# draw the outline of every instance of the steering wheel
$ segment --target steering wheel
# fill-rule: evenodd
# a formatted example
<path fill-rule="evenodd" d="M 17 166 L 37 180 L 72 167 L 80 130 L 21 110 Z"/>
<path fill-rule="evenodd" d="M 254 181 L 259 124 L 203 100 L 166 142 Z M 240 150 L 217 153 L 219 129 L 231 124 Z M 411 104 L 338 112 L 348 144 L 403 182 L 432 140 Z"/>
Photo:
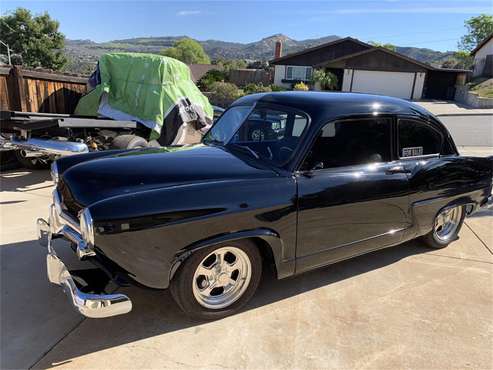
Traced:
<path fill-rule="evenodd" d="M 260 129 L 255 129 L 251 131 L 250 136 L 251 140 L 253 141 L 260 142 L 265 140 L 265 134 L 263 130 L 259 128 Z"/>

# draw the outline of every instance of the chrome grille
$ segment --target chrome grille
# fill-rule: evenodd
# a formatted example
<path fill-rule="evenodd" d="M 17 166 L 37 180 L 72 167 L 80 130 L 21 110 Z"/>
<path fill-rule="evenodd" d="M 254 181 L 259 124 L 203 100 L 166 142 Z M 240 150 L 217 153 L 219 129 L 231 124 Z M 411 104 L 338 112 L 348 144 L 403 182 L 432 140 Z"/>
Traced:
<path fill-rule="evenodd" d="M 57 188 L 61 198 L 62 205 L 62 209 L 68 213 L 76 219 L 78 219 L 78 215 L 82 208 L 74 199 L 70 191 L 62 179 L 60 179 Z"/>

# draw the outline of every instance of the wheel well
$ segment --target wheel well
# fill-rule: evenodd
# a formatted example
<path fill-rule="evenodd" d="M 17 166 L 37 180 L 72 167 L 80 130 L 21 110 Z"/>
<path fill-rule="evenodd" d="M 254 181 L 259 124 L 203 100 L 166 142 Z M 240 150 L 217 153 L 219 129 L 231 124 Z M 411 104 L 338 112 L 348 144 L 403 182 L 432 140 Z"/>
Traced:
<path fill-rule="evenodd" d="M 275 274 L 276 277 L 277 275 L 277 270 L 275 262 L 275 259 L 273 254 L 272 249 L 268 242 L 263 239 L 259 237 L 250 237 L 252 238 L 247 238 L 256 244 L 261 255 L 264 265 L 264 266 L 268 266 L 271 272 Z"/>
<path fill-rule="evenodd" d="M 277 278 L 278 274 L 274 256 L 271 247 L 268 242 L 260 237 L 246 237 L 238 240 L 249 240 L 253 242 L 257 247 L 261 255 L 264 267 L 267 267 Z M 182 264 L 195 250 L 191 249 L 185 254 L 183 259 L 178 259 L 173 263 L 169 273 L 169 281 L 171 281 Z"/>

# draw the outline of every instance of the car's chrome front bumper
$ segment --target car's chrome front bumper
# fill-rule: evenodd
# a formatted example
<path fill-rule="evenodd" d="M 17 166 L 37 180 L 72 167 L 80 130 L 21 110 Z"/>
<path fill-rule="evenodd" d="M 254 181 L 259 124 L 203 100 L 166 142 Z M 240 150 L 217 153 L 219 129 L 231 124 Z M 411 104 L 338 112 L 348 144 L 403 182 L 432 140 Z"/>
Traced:
<path fill-rule="evenodd" d="M 84 251 L 85 243 L 80 234 L 76 229 L 75 225 L 70 225 L 63 220 L 63 215 L 58 212 L 54 203 L 50 207 L 50 217 L 48 222 L 43 219 L 37 219 L 38 239 L 40 244 L 47 247 L 47 274 L 50 282 L 61 286 L 70 299 L 76 310 L 86 317 L 95 318 L 103 318 L 128 313 L 132 308 L 132 302 L 125 294 L 90 294 L 80 291 L 66 266 L 57 256 L 52 243 L 53 238 L 60 236 L 76 244 L 79 257 L 85 257 L 78 252 Z"/>

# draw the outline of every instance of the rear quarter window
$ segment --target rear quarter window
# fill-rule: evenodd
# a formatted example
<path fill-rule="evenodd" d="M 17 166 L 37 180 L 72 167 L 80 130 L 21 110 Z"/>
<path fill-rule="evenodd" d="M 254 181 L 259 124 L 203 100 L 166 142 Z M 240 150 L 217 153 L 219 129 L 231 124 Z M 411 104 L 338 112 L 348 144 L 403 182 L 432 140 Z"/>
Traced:
<path fill-rule="evenodd" d="M 398 124 L 398 143 L 399 157 L 401 158 L 421 156 L 441 154 L 444 140 L 442 133 L 431 125 L 421 121 L 409 119 L 399 119 Z"/>

